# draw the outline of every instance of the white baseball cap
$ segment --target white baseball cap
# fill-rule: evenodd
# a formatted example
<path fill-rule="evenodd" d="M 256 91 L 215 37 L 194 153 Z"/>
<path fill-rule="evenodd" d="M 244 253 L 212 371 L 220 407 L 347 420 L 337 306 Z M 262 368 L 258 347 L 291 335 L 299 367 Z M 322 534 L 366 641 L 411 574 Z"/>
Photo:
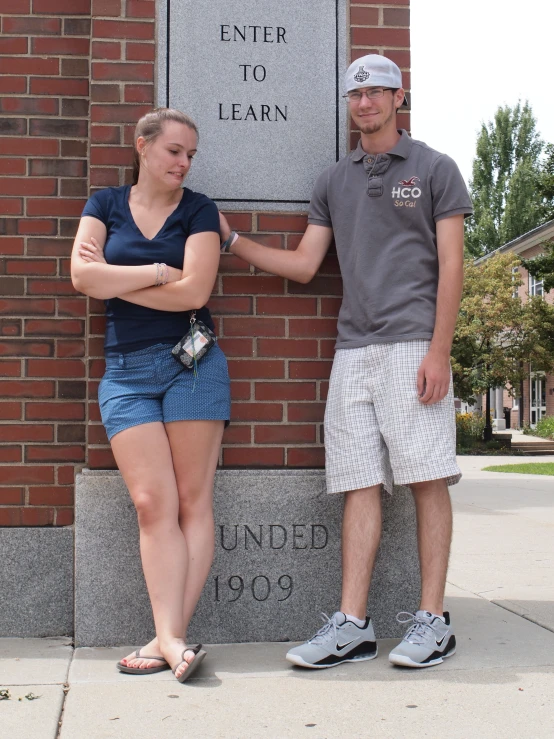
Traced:
<path fill-rule="evenodd" d="M 397 89 L 402 88 L 402 76 L 399 67 L 391 60 L 384 56 L 377 54 L 370 54 L 357 59 L 350 65 L 345 74 L 344 83 L 346 92 L 360 88 L 371 87 L 381 87 Z M 408 106 L 408 102 L 405 96 L 403 103 L 404 106 Z"/>

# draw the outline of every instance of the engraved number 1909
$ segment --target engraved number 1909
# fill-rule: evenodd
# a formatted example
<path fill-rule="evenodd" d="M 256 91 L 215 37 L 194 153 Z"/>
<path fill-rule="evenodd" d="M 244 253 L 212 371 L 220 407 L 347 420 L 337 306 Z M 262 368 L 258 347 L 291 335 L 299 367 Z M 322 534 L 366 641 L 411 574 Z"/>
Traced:
<path fill-rule="evenodd" d="M 220 583 L 220 576 L 214 576 L 215 594 L 215 601 L 221 602 L 220 591 L 226 586 L 230 592 L 226 602 L 234 602 L 239 600 L 243 596 L 245 589 L 245 581 L 243 577 L 238 575 L 233 575 L 224 583 Z M 268 577 L 264 575 L 258 575 L 248 584 L 253 598 L 258 601 L 265 601 L 270 597 L 271 591 L 271 583 Z M 281 575 L 277 581 L 277 585 L 281 592 L 277 591 L 278 596 L 283 592 L 285 597 L 277 597 L 277 601 L 285 601 L 291 596 L 293 589 L 293 578 L 289 575 Z"/>

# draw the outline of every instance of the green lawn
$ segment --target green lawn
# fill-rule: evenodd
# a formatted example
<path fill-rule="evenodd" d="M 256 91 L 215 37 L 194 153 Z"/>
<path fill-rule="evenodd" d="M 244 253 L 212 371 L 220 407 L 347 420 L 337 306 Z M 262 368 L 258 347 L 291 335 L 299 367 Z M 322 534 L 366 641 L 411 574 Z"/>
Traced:
<path fill-rule="evenodd" d="M 512 473 L 532 474 L 543 475 L 549 475 L 554 476 L 554 462 L 545 462 L 543 463 L 530 463 L 518 464 L 496 465 L 483 468 L 484 471 L 488 471 Z"/>

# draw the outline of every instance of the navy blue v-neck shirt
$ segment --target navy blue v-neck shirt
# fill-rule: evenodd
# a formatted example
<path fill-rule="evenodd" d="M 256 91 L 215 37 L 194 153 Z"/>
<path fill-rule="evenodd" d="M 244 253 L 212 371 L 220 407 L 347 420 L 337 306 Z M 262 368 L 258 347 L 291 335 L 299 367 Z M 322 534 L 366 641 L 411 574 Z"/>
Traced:
<path fill-rule="evenodd" d="M 82 215 L 95 217 L 105 224 L 108 233 L 103 253 L 108 264 L 131 266 L 165 262 L 169 266 L 179 269 L 183 267 L 185 243 L 189 236 L 202 232 L 219 232 L 219 216 L 217 206 L 206 196 L 184 187 L 182 199 L 153 239 L 146 239 L 134 221 L 129 205 L 130 185 L 101 190 L 92 195 L 85 205 Z M 160 343 L 177 343 L 189 328 L 189 312 L 164 311 L 137 305 L 117 298 L 105 300 L 107 322 L 105 340 L 105 350 L 107 354 L 133 352 Z M 213 329 L 214 325 L 207 307 L 197 310 L 197 318 Z"/>

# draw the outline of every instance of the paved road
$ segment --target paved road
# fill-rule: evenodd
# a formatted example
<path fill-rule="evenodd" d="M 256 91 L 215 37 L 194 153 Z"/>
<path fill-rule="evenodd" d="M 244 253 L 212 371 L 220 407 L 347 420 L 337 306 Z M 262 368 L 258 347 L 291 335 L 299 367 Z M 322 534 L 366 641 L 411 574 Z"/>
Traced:
<path fill-rule="evenodd" d="M 379 641 L 380 657 L 373 661 L 312 673 L 288 667 L 283 657 L 287 644 L 219 645 L 211 648 L 199 676 L 182 687 L 167 673 L 137 678 L 116 673 L 114 663 L 126 649 L 72 649 L 68 640 L 0 640 L 0 687 L 11 685 L 12 701 L 0 701 L 0 737 L 8 739 L 56 739 L 62 707 L 60 739 L 164 739 L 168 737 L 203 739 L 248 739 L 294 737 L 313 739 L 352 739 L 422 737 L 434 739 L 552 739 L 554 731 L 554 478 L 481 472 L 484 465 L 511 461 L 506 458 L 462 457 L 463 481 L 452 489 L 455 512 L 455 530 L 446 602 L 457 623 L 458 654 L 441 666 L 417 671 L 392 668 L 385 657 L 395 641 Z M 30 702 L 23 697 L 30 691 L 42 697 Z M 64 682 L 70 687 L 64 701 Z"/>

